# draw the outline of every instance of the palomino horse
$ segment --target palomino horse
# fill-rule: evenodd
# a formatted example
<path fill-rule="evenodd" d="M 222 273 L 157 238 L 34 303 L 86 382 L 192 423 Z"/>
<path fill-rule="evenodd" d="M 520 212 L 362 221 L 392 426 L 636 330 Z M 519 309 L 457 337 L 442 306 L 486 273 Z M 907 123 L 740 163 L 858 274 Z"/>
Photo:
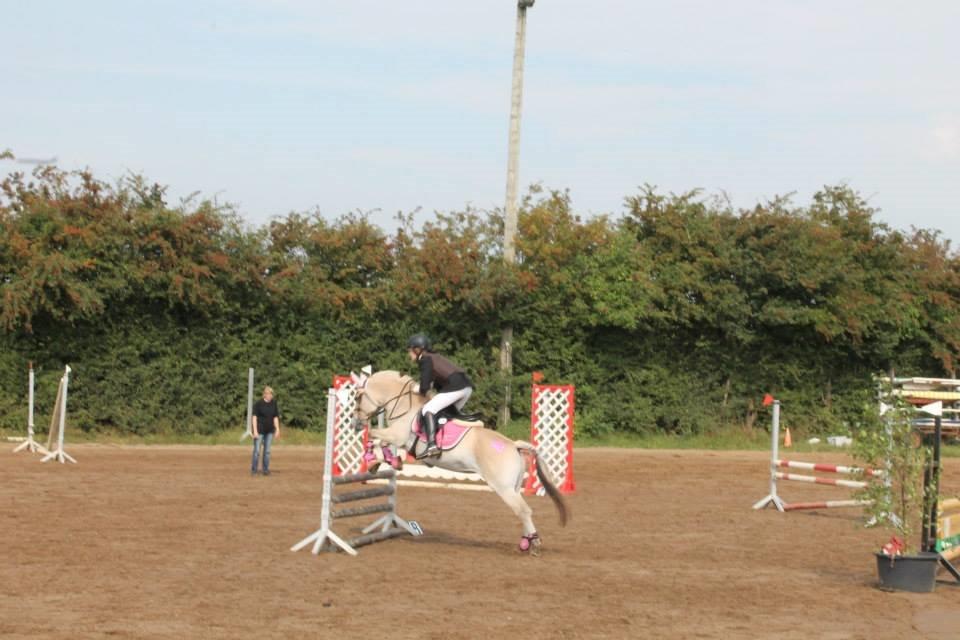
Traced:
<path fill-rule="evenodd" d="M 563 526 L 568 518 L 568 509 L 560 493 L 545 473 L 536 448 L 528 442 L 511 440 L 498 432 L 484 428 L 479 421 L 465 432 L 453 448 L 445 449 L 440 457 L 425 460 L 426 464 L 454 471 L 479 473 L 492 490 L 498 494 L 522 522 L 523 532 L 519 550 L 539 556 L 541 542 L 532 520 L 532 511 L 522 496 L 524 473 L 527 466 L 524 456 L 533 456 L 538 478 L 557 508 Z M 410 377 L 394 371 L 381 371 L 368 376 L 350 374 L 357 390 L 355 427 L 369 423 L 372 417 L 384 413 L 385 427 L 369 429 L 370 438 L 396 447 L 402 461 L 402 449 L 414 452 L 424 449 L 425 443 L 419 440 L 413 428 L 419 411 L 426 399 L 413 391 L 415 383 Z"/>

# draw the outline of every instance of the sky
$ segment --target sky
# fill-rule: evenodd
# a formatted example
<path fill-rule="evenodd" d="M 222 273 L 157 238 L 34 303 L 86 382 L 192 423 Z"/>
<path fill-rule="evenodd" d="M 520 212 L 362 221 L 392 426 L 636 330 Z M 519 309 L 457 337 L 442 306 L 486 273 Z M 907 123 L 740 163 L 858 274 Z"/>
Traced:
<path fill-rule="evenodd" d="M 0 150 L 10 149 L 20 158 L 56 158 L 63 169 L 86 169 L 111 182 L 133 171 L 167 186 L 173 202 L 193 192 L 231 204 L 256 227 L 290 212 L 318 211 L 328 218 L 359 210 L 390 232 L 396 212 L 418 211 L 421 221 L 436 212 L 504 206 L 508 125 L 516 2 L 512 0 L 267 0 L 45 1 L 0 0 Z M 848 184 L 879 210 L 877 219 L 897 229 L 936 229 L 960 247 L 957 182 L 960 177 L 960 3 L 955 0 L 603 0 L 538 0 L 528 14 L 520 173 L 521 193 L 531 184 L 570 191 L 575 210 L 585 215 L 624 212 L 623 200 L 648 182 L 666 193 L 702 189 L 744 208 L 790 192 L 801 206 L 823 185 Z M 0 174 L 30 167 L 0 159 Z"/>

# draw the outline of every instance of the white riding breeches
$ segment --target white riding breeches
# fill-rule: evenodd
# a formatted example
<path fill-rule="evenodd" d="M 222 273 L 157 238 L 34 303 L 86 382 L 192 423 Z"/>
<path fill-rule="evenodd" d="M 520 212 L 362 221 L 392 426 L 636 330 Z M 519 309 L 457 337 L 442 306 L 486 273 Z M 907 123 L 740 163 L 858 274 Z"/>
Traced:
<path fill-rule="evenodd" d="M 458 411 L 465 405 L 472 393 L 472 387 L 467 387 L 463 389 L 449 392 L 439 393 L 429 400 L 422 408 L 422 414 L 430 413 L 437 414 L 443 409 L 450 406 L 455 406 Z"/>

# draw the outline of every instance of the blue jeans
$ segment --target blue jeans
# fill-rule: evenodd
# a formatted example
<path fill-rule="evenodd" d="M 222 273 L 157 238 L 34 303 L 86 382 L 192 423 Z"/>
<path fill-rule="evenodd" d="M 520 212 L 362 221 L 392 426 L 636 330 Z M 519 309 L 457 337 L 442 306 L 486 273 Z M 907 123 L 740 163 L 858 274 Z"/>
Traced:
<path fill-rule="evenodd" d="M 268 473 L 269 469 L 271 445 L 275 434 L 273 432 L 254 438 L 251 471 L 256 473 L 258 466 L 258 461 L 261 445 L 263 450 L 263 471 Z"/>

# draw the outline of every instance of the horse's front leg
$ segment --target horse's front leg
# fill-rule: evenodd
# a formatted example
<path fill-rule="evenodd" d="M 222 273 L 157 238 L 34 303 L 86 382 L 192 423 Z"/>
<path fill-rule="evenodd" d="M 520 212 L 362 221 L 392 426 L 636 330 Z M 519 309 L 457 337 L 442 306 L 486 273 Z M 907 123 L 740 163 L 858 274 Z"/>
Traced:
<path fill-rule="evenodd" d="M 380 462 L 385 462 L 390 465 L 393 469 L 398 470 L 402 469 L 405 452 L 398 446 L 394 445 L 384 433 L 385 430 L 379 429 L 371 429 L 369 433 L 369 438 L 365 458 L 372 456 L 378 467 Z M 396 452 L 393 448 L 396 446 Z"/>

